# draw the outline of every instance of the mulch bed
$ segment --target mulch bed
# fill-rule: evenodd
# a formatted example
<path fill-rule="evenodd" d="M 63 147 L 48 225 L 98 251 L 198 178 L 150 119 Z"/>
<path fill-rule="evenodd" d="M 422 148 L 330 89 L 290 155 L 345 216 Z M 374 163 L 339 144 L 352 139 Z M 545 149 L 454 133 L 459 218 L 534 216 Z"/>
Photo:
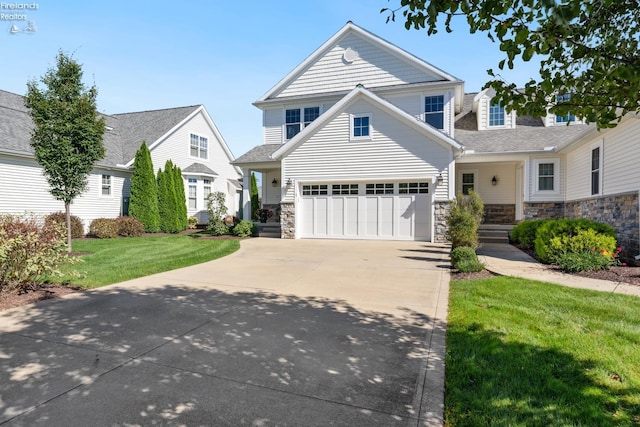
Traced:
<path fill-rule="evenodd" d="M 44 300 L 56 298 L 67 294 L 83 292 L 82 288 L 53 284 L 36 284 L 31 286 L 25 291 L 20 293 L 17 291 L 0 293 L 0 310 L 4 310 L 16 307 L 33 303 Z"/>

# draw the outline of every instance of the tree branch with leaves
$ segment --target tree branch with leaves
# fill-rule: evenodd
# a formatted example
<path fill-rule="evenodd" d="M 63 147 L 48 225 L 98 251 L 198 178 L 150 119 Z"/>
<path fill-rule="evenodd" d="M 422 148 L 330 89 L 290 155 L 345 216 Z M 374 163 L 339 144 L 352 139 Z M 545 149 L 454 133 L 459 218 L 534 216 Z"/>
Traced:
<path fill-rule="evenodd" d="M 526 62 L 535 59 L 540 61 L 539 78 L 532 78 L 522 87 L 503 80 L 493 69 L 487 70 L 490 79 L 484 88 L 493 88 L 496 92 L 495 100 L 520 114 L 541 117 L 549 112 L 561 116 L 571 115 L 597 124 L 599 128 L 613 127 L 628 113 L 640 113 L 640 5 L 637 0 L 600 0 L 596 1 L 568 0 L 402 0 L 396 8 L 382 8 L 381 13 L 387 14 L 387 22 L 394 21 L 398 15 L 403 16 L 406 29 L 426 30 L 428 35 L 436 34 L 443 25 L 446 32 L 451 32 L 459 17 L 464 17 L 470 33 L 484 32 L 506 56 L 497 64 L 499 69 L 513 69 L 518 58 Z M 556 102 L 556 95 L 571 94 L 570 102 Z"/>

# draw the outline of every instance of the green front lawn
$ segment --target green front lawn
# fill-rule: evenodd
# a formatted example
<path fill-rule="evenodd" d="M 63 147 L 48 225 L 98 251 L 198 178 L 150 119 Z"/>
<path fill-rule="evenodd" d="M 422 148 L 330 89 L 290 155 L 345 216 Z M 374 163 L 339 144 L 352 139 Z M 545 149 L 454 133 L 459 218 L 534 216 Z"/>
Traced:
<path fill-rule="evenodd" d="M 62 282 L 89 288 L 97 287 L 201 263 L 219 258 L 234 252 L 239 248 L 239 241 L 235 239 L 223 240 L 213 240 L 184 235 L 171 235 L 167 236 L 107 239 L 95 239 L 77 240 L 73 242 L 73 252 L 92 252 L 92 254 L 80 256 L 81 261 L 74 265 L 64 266 L 63 270 L 66 274 Z M 81 273 L 80 279 L 67 273 L 74 271 Z M 51 281 L 60 282 L 57 278 Z"/>
<path fill-rule="evenodd" d="M 545 283 L 508 277 L 495 278 L 452 282 L 447 337 L 445 418 L 447 426 L 499 425 L 504 426 L 640 426 L 640 298 L 568 288 Z"/>

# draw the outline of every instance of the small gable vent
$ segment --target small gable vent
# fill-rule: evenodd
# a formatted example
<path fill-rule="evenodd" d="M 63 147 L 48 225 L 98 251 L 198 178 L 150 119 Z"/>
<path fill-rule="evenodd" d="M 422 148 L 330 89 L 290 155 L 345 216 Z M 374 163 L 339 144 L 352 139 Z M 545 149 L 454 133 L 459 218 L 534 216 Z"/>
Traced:
<path fill-rule="evenodd" d="M 348 63 L 352 63 L 358 59 L 359 59 L 359 55 L 357 51 L 349 47 L 344 51 L 343 56 L 344 61 Z"/>

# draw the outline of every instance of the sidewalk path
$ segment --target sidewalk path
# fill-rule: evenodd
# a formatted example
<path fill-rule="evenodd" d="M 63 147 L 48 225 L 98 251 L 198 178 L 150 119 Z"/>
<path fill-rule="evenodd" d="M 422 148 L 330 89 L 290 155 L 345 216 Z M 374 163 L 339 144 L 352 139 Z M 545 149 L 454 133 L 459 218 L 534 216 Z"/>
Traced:
<path fill-rule="evenodd" d="M 477 250 L 479 260 L 485 264 L 486 269 L 499 275 L 519 277 L 553 283 L 569 287 L 640 296 L 640 287 L 618 282 L 589 278 L 553 271 L 512 245 L 495 243 L 488 244 L 484 243 Z"/>

